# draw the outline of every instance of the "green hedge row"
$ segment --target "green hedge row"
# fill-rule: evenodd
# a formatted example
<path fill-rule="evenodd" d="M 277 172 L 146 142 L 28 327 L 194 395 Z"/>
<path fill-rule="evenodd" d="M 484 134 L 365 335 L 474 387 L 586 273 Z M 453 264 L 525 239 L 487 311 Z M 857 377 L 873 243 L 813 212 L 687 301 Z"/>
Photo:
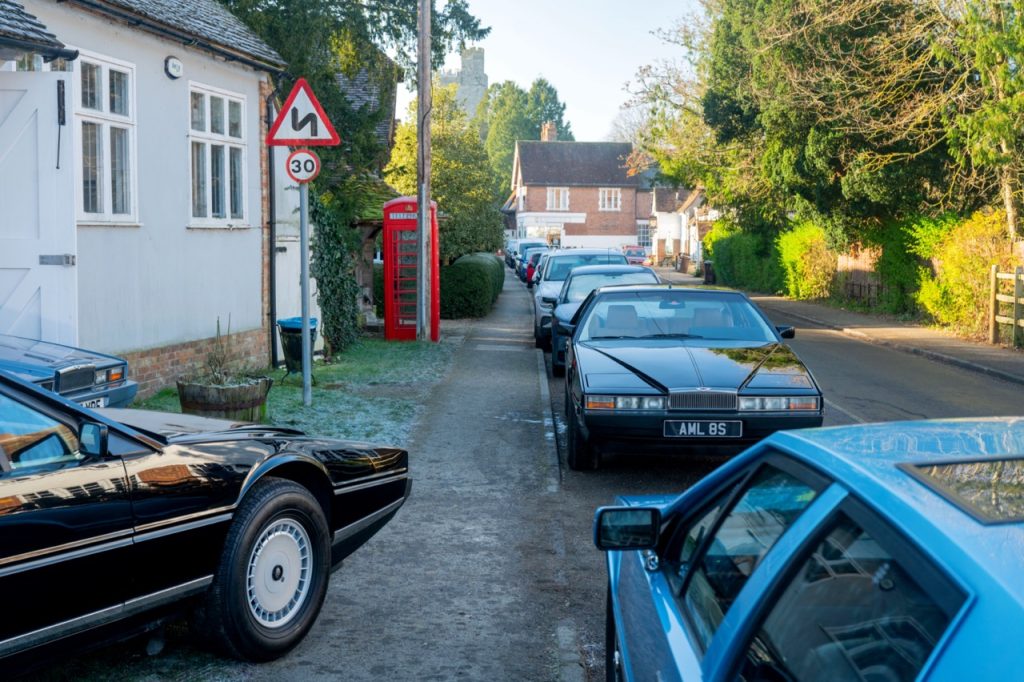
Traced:
<path fill-rule="evenodd" d="M 863 244 L 878 250 L 873 272 L 882 288 L 872 311 L 903 315 L 916 315 L 968 336 L 982 336 L 986 317 L 978 312 L 987 310 L 989 272 L 992 264 L 1007 272 L 1017 265 L 1005 232 L 1005 214 L 1000 210 L 982 210 L 968 217 L 945 216 L 937 218 L 920 216 L 886 222 L 864 233 Z M 752 291 L 779 292 L 793 298 L 829 298 L 842 303 L 863 304 L 845 300 L 843 273 L 837 273 L 838 252 L 828 245 L 825 229 L 808 221 L 795 223 L 773 241 L 755 232 L 746 232 L 728 220 L 719 220 L 704 238 L 705 255 L 713 262 L 718 283 Z"/>
<path fill-rule="evenodd" d="M 440 271 L 440 316 L 445 319 L 456 319 L 470 317 L 482 317 L 489 313 L 504 284 L 504 266 L 502 261 L 492 254 L 484 253 L 464 255 Z"/>
<path fill-rule="evenodd" d="M 445 319 L 455 319 L 467 317 L 481 317 L 487 314 L 497 299 L 504 285 L 505 269 L 503 261 L 493 254 L 487 253 L 476 253 L 463 256 L 448 266 L 442 266 L 439 273 L 440 299 L 440 316 Z M 379 318 L 384 319 L 385 295 L 383 266 L 378 264 L 374 268 L 374 293 L 375 309 Z"/>
<path fill-rule="evenodd" d="M 784 278 L 775 242 L 757 233 L 744 231 L 726 218 L 716 222 L 703 240 L 704 258 L 712 261 L 717 283 L 753 291 L 775 293 L 782 291 Z"/>

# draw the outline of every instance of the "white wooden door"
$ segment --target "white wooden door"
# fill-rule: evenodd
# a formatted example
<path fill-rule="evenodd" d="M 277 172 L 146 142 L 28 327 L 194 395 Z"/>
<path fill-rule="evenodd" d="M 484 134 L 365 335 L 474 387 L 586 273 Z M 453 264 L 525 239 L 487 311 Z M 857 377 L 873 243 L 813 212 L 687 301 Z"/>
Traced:
<path fill-rule="evenodd" d="M 74 175 L 73 162 L 69 72 L 1 72 L 0 77 L 0 332 L 68 344 L 77 344 L 76 230 L 74 216 Z M 65 125 L 59 125 L 58 90 L 61 80 L 64 84 L 66 106 Z"/>

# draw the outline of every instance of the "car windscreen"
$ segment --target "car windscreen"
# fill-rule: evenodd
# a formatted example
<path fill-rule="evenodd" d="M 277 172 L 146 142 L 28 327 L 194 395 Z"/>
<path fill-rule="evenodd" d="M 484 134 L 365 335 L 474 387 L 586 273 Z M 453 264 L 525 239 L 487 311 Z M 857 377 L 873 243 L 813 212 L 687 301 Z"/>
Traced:
<path fill-rule="evenodd" d="M 739 294 L 727 292 L 688 291 L 684 289 L 660 289 L 644 291 L 602 292 L 581 321 L 582 328 L 580 340 L 619 339 L 695 338 L 713 340 L 734 340 L 763 343 L 776 341 L 772 330 L 749 301 Z"/>
<path fill-rule="evenodd" d="M 552 281 L 564 281 L 573 268 L 586 265 L 626 264 L 626 259 L 624 255 L 616 253 L 603 253 L 599 254 L 571 254 L 552 257 L 549 262 L 545 273 L 545 280 Z"/>
<path fill-rule="evenodd" d="M 608 273 L 593 273 L 573 275 L 569 280 L 563 301 L 573 302 L 582 301 L 594 289 L 605 286 L 631 284 L 646 284 L 657 283 L 657 278 L 652 272 L 644 271 L 642 272 Z"/>
<path fill-rule="evenodd" d="M 643 249 L 626 249 L 623 254 L 627 256 L 638 257 L 644 257 L 647 255 Z"/>

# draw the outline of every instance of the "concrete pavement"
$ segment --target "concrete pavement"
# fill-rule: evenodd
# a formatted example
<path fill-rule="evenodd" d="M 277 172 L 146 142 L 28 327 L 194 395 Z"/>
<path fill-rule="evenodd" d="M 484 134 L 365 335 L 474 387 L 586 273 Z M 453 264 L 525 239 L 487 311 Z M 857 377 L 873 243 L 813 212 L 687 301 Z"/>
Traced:
<path fill-rule="evenodd" d="M 819 326 L 838 331 L 863 341 L 877 344 L 1015 383 L 1024 384 L 1024 353 L 1009 348 L 966 340 L 944 331 L 912 323 L 897 321 L 886 317 L 851 311 L 819 303 L 791 300 L 778 296 L 751 294 L 751 298 L 771 317 L 775 312 Z M 655 268 L 659 275 L 667 281 L 694 284 L 702 282 L 698 278 L 676 272 L 670 268 Z"/>

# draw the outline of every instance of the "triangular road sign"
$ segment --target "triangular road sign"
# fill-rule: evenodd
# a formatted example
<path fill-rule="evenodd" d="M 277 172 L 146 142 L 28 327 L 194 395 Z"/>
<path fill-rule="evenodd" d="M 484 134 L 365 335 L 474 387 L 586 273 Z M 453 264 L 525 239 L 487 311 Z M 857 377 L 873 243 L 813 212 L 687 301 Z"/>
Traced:
<path fill-rule="evenodd" d="M 308 83 L 304 78 L 299 78 L 295 84 L 267 135 L 266 145 L 295 146 L 337 146 L 340 142 L 340 138 L 330 122 Z"/>

